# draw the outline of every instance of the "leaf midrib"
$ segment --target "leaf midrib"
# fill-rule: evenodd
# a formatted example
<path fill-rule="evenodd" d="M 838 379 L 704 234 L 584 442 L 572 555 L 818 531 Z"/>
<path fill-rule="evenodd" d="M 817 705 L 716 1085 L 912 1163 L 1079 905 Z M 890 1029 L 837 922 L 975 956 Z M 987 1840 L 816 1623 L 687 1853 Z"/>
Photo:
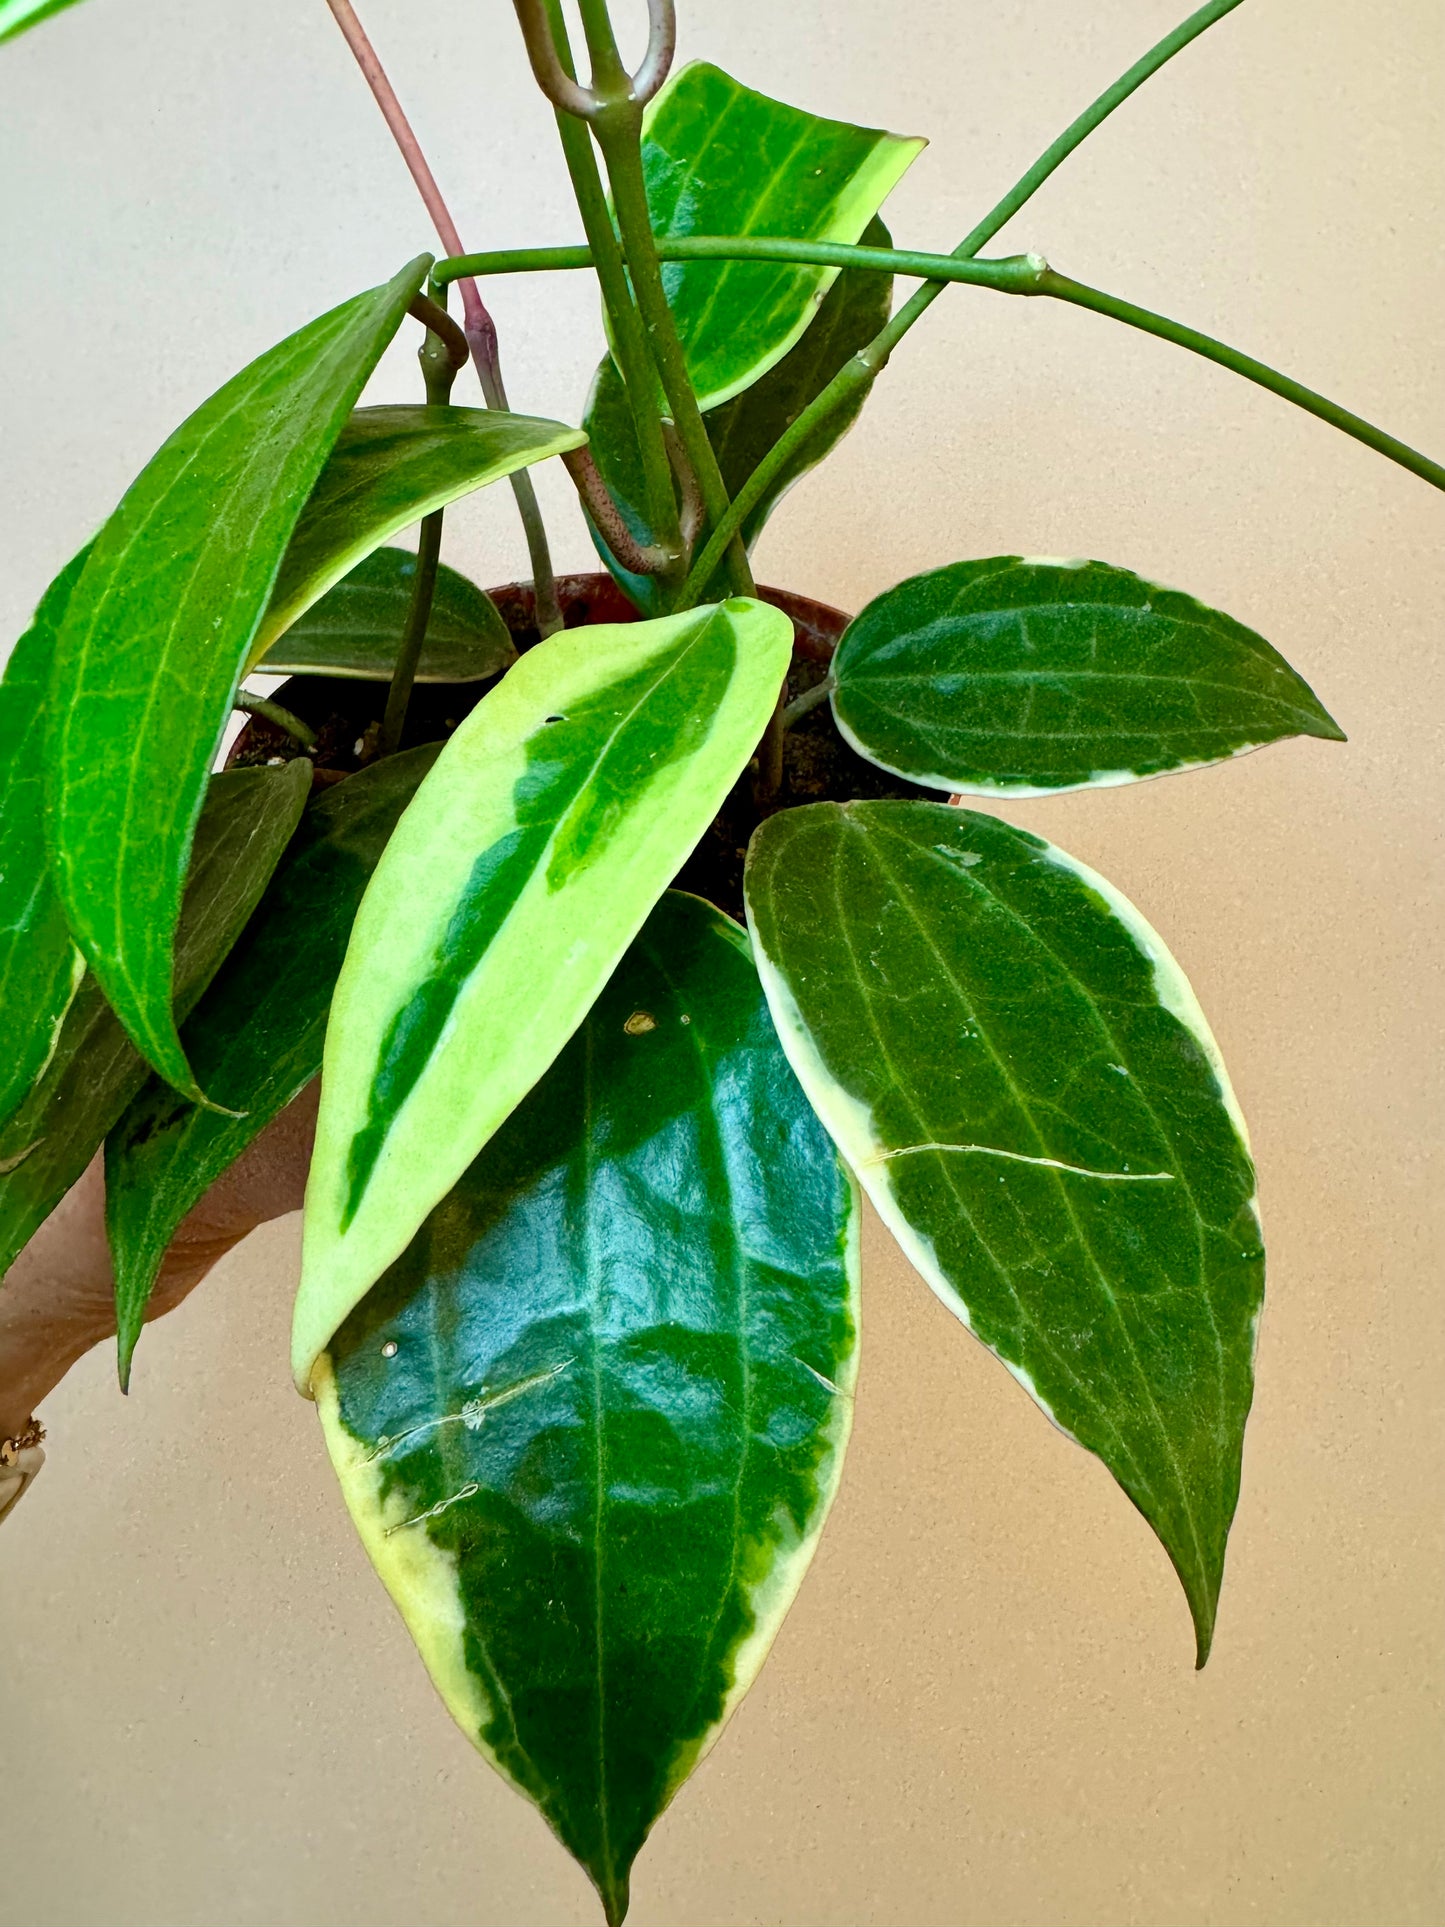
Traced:
<path fill-rule="evenodd" d="M 1203 1580 L 1212 1590 L 1212 1575 L 1183 1469 L 1116 1295 L 1083 1229 L 1060 1171 L 1049 1171 L 1080 1243 L 1094 1271 L 1124 1338 L 1175 1479 Z M 1215 1437 L 1222 1437 L 1224 1361 L 1223 1346 L 1205 1274 L 1202 1215 L 1196 1191 L 1148 1095 L 1135 1080 L 1138 1097 L 1154 1126 L 1164 1150 L 1164 1160 L 1189 1197 L 1196 1245 L 1197 1291 L 1207 1310 L 1217 1353 L 1216 1402 L 1220 1415 Z M 1108 1047 L 1125 1063 L 1129 1059 L 1087 986 L 1034 926 L 981 880 L 962 872 L 935 852 L 919 851 L 925 862 L 945 868 L 949 875 L 985 896 L 1051 957 L 1063 976 L 1077 988 L 1092 1021 Z M 898 899 L 955 989 L 961 1004 L 973 1014 L 971 1006 L 949 964 L 928 933 L 880 849 L 879 864 L 899 892 Z M 972 1020 L 1044 1149 L 1029 1104 L 996 1054 L 976 1016 Z M 878 831 L 880 841 L 886 838 L 886 830 Z"/>
<path fill-rule="evenodd" d="M 1154 1487 L 1111 1414 L 1099 1407 L 1071 1362 L 1055 1348 L 1030 1307 L 1020 1295 L 1008 1270 L 975 1220 L 968 1198 L 959 1186 L 952 1166 L 939 1156 L 938 1168 L 981 1249 L 1017 1309 L 1021 1324 L 1033 1333 L 1042 1350 L 1059 1366 L 1089 1406 L 1101 1418 L 1120 1455 L 1133 1467 L 1141 1489 L 1152 1495 Z M 847 920 L 841 869 L 842 837 L 835 844 L 832 877 L 837 926 L 842 934 L 857 987 L 859 1000 L 874 1038 L 879 1057 L 888 1070 L 896 1096 L 909 1088 L 888 1050 L 877 1021 Z M 911 1096 L 904 1099 L 919 1135 L 927 1128 Z M 961 1291 L 949 1284 L 949 1291 L 968 1309 Z M 842 1085 L 824 1065 L 824 1074 Z M 874 1143 L 881 1143 L 875 1132 Z"/>

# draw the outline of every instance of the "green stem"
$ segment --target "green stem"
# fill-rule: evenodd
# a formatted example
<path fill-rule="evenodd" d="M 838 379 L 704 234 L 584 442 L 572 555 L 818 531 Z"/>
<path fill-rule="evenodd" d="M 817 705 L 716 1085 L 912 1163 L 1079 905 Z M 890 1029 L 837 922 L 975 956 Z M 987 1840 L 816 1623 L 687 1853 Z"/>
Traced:
<path fill-rule="evenodd" d="M 1242 0 L 1209 0 L 1157 43 L 1077 117 L 1018 180 L 955 250 L 955 258 L 967 258 L 977 254 L 1032 197 L 1050 176 L 1107 117 L 1172 58 L 1240 4 Z"/>
<path fill-rule="evenodd" d="M 1200 331 L 1073 280 L 1044 267 L 1032 292 L 1081 306 L 1185 348 L 1220 365 L 1287 400 L 1445 491 L 1445 467 L 1379 428 L 1277 370 Z"/>
<path fill-rule="evenodd" d="M 664 438 L 655 371 L 644 327 L 635 303 L 590 136 L 584 123 L 559 109 L 555 117 L 566 165 L 589 244 L 587 265 L 595 267 L 611 333 L 613 352 L 624 383 L 635 427 L 643 473 L 649 523 L 661 546 L 681 559 L 683 551 L 673 480 Z M 575 79 L 575 68 L 559 0 L 547 0 L 547 12 L 558 59 L 566 75 Z"/>
<path fill-rule="evenodd" d="M 423 519 L 420 529 L 415 576 L 411 599 L 386 702 L 378 748 L 378 756 L 392 755 L 400 746 L 408 707 L 428 626 L 439 565 L 443 512 L 439 509 Z"/>
<path fill-rule="evenodd" d="M 596 104 L 590 110 L 588 125 L 606 166 L 624 257 L 653 358 L 685 454 L 697 480 L 708 516 L 716 523 L 729 511 L 728 492 L 702 417 L 661 275 L 642 166 L 641 137 L 643 109 L 618 50 L 606 0 L 577 0 L 592 64 L 591 89 Z M 728 578 L 736 594 L 752 595 L 755 587 L 741 538 L 734 533 L 724 551 Z"/>
<path fill-rule="evenodd" d="M 631 279 L 661 381 L 683 449 L 697 479 L 709 521 L 717 527 L 729 513 L 729 495 L 698 404 L 663 282 L 642 172 L 640 141 L 640 111 L 629 104 L 629 112 L 610 107 L 592 121 L 592 129 L 604 156 Z M 733 593 L 752 596 L 755 587 L 743 543 L 736 524 L 720 552 Z"/>
<path fill-rule="evenodd" d="M 387 756 L 399 749 L 415 677 L 429 621 L 439 563 L 443 514 L 439 509 L 421 521 L 413 589 L 391 679 L 376 751 L 378 756 Z M 447 405 L 456 374 L 468 358 L 469 343 L 444 313 L 428 312 L 433 303 L 423 300 L 411 309 L 428 327 L 419 355 L 429 408 Z M 539 613 L 542 606 L 542 583 L 533 578 Z"/>
<path fill-rule="evenodd" d="M 438 184 L 398 98 L 350 0 L 326 0 L 371 91 L 444 245 L 454 256 L 462 251 L 460 237 Z M 527 544 L 534 583 L 538 627 L 544 638 L 562 626 L 546 531 L 529 473 L 522 469 L 509 478 Z M 474 283 L 464 279 L 461 291 L 467 339 L 488 409 L 506 409 L 506 405 L 495 326 Z"/>
<path fill-rule="evenodd" d="M 257 716 L 288 734 L 305 750 L 315 750 L 317 738 L 314 732 L 288 709 L 270 700 L 242 689 L 237 691 L 233 701 L 233 708 L 241 712 Z"/>
<path fill-rule="evenodd" d="M 835 686 L 832 675 L 827 675 L 811 688 L 805 691 L 784 708 L 782 720 L 784 730 L 789 729 L 804 716 L 830 698 Z"/>
<path fill-rule="evenodd" d="M 655 237 L 658 261 L 760 261 L 861 269 L 1014 292 L 1032 291 L 1023 285 L 1037 272 L 1038 257 L 1028 255 L 980 261 L 926 252 L 777 237 L 725 236 L 692 236 L 673 238 Z M 593 250 L 584 244 L 549 248 L 517 249 L 462 256 L 440 262 L 432 269 L 432 284 L 440 288 L 462 277 L 586 269 L 594 265 Z"/>
<path fill-rule="evenodd" d="M 743 487 L 690 573 L 678 606 L 685 607 L 704 591 L 724 541 L 740 527 L 751 507 L 767 493 L 777 475 L 790 463 L 798 449 L 833 414 L 874 378 L 891 351 L 943 290 L 942 279 L 920 288 L 867 347 L 848 363 L 780 438 Z M 1020 210 L 1050 175 L 1121 103 L 1177 53 L 1237 6 L 1241 0 L 1209 0 L 1152 48 L 1065 129 L 954 251 L 954 259 L 971 259 Z"/>
<path fill-rule="evenodd" d="M 582 23 L 592 69 L 590 89 L 595 101 L 589 118 L 595 119 L 609 104 L 632 101 L 630 76 L 621 58 L 611 23 L 606 0 L 578 0 L 578 10 Z"/>

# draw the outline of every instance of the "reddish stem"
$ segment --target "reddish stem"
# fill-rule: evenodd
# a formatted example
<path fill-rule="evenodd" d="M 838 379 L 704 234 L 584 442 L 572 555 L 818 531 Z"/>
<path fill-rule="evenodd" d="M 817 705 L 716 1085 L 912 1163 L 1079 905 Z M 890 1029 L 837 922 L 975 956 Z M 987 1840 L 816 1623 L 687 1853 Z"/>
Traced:
<path fill-rule="evenodd" d="M 380 108 L 387 125 L 424 202 L 445 252 L 453 256 L 465 252 L 461 238 L 410 122 L 350 0 L 326 1 Z M 506 410 L 508 403 L 501 375 L 496 327 L 473 278 L 458 281 L 463 308 L 464 330 L 487 407 Z M 521 471 L 510 478 L 525 530 L 537 586 L 543 634 L 549 634 L 561 626 L 545 532 L 530 477 Z"/>

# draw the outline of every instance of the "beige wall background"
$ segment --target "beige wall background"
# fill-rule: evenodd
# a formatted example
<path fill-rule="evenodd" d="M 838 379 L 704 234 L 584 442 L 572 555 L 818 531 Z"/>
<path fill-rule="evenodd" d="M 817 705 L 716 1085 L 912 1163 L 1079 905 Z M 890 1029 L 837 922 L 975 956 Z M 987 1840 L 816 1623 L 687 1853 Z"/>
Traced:
<path fill-rule="evenodd" d="M 1222 372 L 1081 312 L 956 290 L 900 352 L 843 453 L 794 495 L 761 545 L 760 574 L 851 608 L 910 571 L 1001 550 L 1099 555 L 1185 587 L 1260 628 L 1305 672 L 1350 733 L 1349 745 L 1291 744 L 1212 772 L 1011 811 L 1113 878 L 1166 934 L 1210 1011 L 1255 1135 L 1272 1265 L 1255 1407 L 1215 1659 L 1195 1677 L 1186 1611 L 1160 1551 L 1102 1469 L 1058 1435 L 870 1228 L 859 1415 L 843 1492 L 811 1576 L 754 1692 L 638 1863 L 636 1927 L 1341 1927 L 1442 1921 L 1441 1094 L 1442 502 L 1427 486 Z M 129 1402 L 97 1354 L 47 1404 L 52 1464 L 0 1540 L 0 1920 L 12 1927 L 561 1927 L 598 1918 L 589 1890 L 537 1818 L 470 1753 L 433 1694 L 345 1519 L 311 1411 L 289 1389 L 284 1354 L 298 1231 L 290 1219 L 256 1236 L 142 1346 Z M 42 587 L 176 422 L 253 353 L 431 243 L 426 224 L 320 0 L 96 0 L 0 53 L 1 634 L 17 633 Z M 1441 169 L 1445 23 L 1437 0 L 1252 0 L 1119 113 L 1000 240 L 1245 345 L 1437 454 L 1445 447 Z M 889 216 L 901 238 L 948 247 L 1084 103 L 1173 22 L 1181 0 L 682 2 L 683 47 L 807 107 L 933 136 Z M 562 172 L 504 0 L 369 0 L 364 11 L 473 246 L 575 238 Z M 500 286 L 496 301 L 515 406 L 576 417 L 600 335 L 582 276 Z M 524 552 L 502 489 L 448 516 L 450 556 L 485 582 L 520 573 Z M 560 473 L 542 477 L 563 563 L 587 567 L 591 553 Z M 376 396 L 415 392 L 409 348 L 385 363 Z"/>

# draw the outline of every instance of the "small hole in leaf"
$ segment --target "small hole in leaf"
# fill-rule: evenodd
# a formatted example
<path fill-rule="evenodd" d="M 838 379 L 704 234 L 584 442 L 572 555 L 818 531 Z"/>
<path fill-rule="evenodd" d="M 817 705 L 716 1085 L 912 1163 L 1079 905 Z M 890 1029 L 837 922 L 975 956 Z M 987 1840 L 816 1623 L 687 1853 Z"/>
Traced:
<path fill-rule="evenodd" d="M 649 1012 L 637 1010 L 624 1023 L 624 1031 L 631 1036 L 640 1036 L 655 1030 L 657 1026 L 657 1019 Z"/>
<path fill-rule="evenodd" d="M 545 716 L 544 720 L 546 724 L 554 724 L 563 722 L 567 719 L 564 715 L 556 714 Z"/>
<path fill-rule="evenodd" d="M 395 1340 L 388 1340 L 381 1346 L 381 1353 L 382 1357 L 389 1360 L 397 1355 L 399 1347 Z"/>

